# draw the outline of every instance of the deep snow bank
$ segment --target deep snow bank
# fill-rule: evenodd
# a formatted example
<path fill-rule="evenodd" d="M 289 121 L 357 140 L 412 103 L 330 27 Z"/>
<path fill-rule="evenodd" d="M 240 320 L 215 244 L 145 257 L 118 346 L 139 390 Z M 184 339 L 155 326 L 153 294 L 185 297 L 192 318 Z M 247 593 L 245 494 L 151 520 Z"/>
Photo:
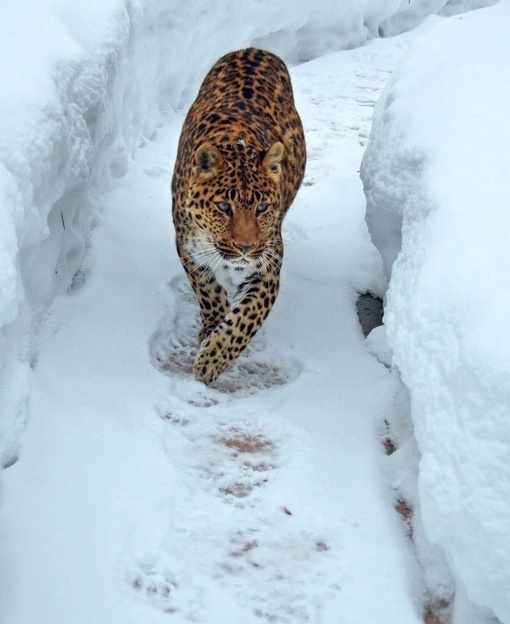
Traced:
<path fill-rule="evenodd" d="M 54 297 L 78 283 L 91 229 L 97 216 L 97 200 L 109 186 L 112 179 L 126 172 L 129 153 L 139 144 L 142 137 L 151 135 L 157 122 L 157 109 L 150 55 L 151 47 L 142 10 L 121 0 L 69 3 L 62 0 L 32 2 L 21 0 L 3 7 L 0 25 L 0 71 L 2 87 L 0 108 L 0 465 L 14 461 L 18 436 L 23 427 L 29 390 L 29 370 L 36 356 L 35 339 L 38 327 Z"/>
<path fill-rule="evenodd" d="M 284 55 L 288 61 L 304 60 L 331 50 L 356 46 L 375 35 L 408 27 L 408 20 L 398 24 L 398 16 L 409 13 L 409 2 L 378 0 L 321 1 L 312 5 L 301 0 L 281 4 L 269 1 L 242 3 L 225 0 L 212 4 L 207 0 L 74 0 L 41 0 L 37 3 L 23 0 L 3 6 L 0 27 L 0 72 L 2 87 L 0 102 L 0 398 L 0 466 L 14 460 L 18 436 L 24 423 L 29 386 L 29 362 L 35 360 L 37 327 L 55 296 L 83 280 L 83 263 L 92 226 L 98 215 L 97 201 L 113 181 L 127 170 L 130 153 L 157 127 L 160 108 L 172 109 L 189 100 L 205 71 L 222 52 L 251 44 L 265 45 Z M 413 4 L 414 21 L 446 7 L 461 11 L 491 0 L 423 0 Z"/>
<path fill-rule="evenodd" d="M 376 108 L 370 144 L 364 156 L 361 173 L 367 198 L 367 220 L 372 238 L 380 250 L 389 279 L 385 317 L 387 335 L 393 357 L 411 394 L 411 410 L 421 455 L 419 485 L 424 526 L 429 539 L 443 547 L 457 582 L 454 620 L 458 624 L 492 622 L 491 613 L 504 623 L 510 622 L 510 462 L 510 377 L 508 268 L 510 264 L 510 187 L 507 168 L 510 162 L 510 127 L 506 103 L 510 102 L 510 39 L 508 35 L 510 3 L 504 2 L 497 6 L 446 20 L 422 38 L 392 78 Z M 470 606 L 465 595 L 478 607 Z"/>

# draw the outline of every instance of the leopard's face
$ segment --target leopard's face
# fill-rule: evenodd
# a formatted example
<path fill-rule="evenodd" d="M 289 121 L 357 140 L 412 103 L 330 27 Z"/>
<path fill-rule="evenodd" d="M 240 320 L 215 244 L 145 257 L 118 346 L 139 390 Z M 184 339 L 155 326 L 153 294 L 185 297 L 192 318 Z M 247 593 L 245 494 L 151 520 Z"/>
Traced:
<path fill-rule="evenodd" d="M 276 143 L 263 154 L 251 150 L 240 143 L 234 147 L 235 158 L 224 157 L 212 144 L 201 145 L 195 156 L 195 163 L 187 195 L 186 207 L 194 225 L 186 246 L 187 253 L 197 265 L 209 268 L 215 276 L 229 291 L 255 272 L 267 272 L 278 269 L 281 262 L 282 249 L 280 228 L 282 216 L 281 203 L 280 173 L 283 150 L 281 143 Z"/>

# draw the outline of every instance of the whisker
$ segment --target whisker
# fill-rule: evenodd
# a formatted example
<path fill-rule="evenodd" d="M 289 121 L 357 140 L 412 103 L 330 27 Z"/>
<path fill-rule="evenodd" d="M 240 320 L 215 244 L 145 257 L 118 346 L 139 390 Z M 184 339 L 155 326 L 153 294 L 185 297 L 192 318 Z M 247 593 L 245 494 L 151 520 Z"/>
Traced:
<path fill-rule="evenodd" d="M 207 268 L 210 263 L 211 259 L 203 258 L 198 261 L 196 258 L 191 257 L 191 258 L 183 263 L 183 267 L 188 271 L 192 266 L 196 265 L 191 274 L 198 270 Z"/>
<path fill-rule="evenodd" d="M 261 256 L 263 267 L 266 272 L 272 270 L 278 273 L 281 267 L 282 259 L 280 255 L 270 249 L 265 249 Z"/>
<path fill-rule="evenodd" d="M 188 271 L 188 276 L 190 277 L 198 272 L 202 272 L 206 276 L 212 276 L 213 273 L 211 269 L 211 265 L 216 259 L 217 254 L 213 251 L 211 251 L 206 254 L 201 254 L 201 257 L 197 258 L 195 254 L 191 254 L 185 262 L 183 262 L 183 267 Z M 189 271 L 190 266 L 196 265 L 192 271 Z"/>
<path fill-rule="evenodd" d="M 278 250 L 273 249 L 270 247 L 268 247 L 264 249 L 264 253 L 267 253 L 277 257 L 282 258 L 282 253 Z"/>
<path fill-rule="evenodd" d="M 272 263 L 275 267 L 281 267 L 282 260 L 282 256 L 270 249 L 266 249 L 262 255 L 265 258 Z"/>

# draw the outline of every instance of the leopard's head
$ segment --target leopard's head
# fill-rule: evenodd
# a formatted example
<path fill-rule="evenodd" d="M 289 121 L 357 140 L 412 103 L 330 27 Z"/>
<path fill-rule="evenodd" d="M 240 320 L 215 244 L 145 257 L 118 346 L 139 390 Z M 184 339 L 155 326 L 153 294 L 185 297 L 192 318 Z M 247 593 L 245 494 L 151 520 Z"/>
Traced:
<path fill-rule="evenodd" d="M 211 266 L 215 261 L 227 263 L 231 268 L 249 264 L 256 269 L 280 265 L 282 252 L 281 237 L 282 205 L 281 190 L 282 162 L 285 147 L 278 141 L 265 150 L 256 150 L 246 146 L 242 138 L 222 147 L 221 151 L 211 143 L 204 143 L 196 150 L 186 204 L 188 212 L 194 221 L 193 254 L 197 263 Z"/>

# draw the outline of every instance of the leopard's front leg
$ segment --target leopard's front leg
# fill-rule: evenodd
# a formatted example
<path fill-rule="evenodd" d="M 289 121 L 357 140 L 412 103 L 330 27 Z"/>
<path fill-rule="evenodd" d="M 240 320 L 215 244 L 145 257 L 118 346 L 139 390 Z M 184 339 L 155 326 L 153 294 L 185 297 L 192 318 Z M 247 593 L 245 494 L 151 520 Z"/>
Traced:
<path fill-rule="evenodd" d="M 202 325 L 199 335 L 199 342 L 201 342 L 214 331 L 215 328 L 222 323 L 230 310 L 227 293 L 223 287 L 211 276 L 207 281 L 196 281 L 193 285 L 200 309 Z"/>
<path fill-rule="evenodd" d="M 199 305 L 202 324 L 199 336 L 199 342 L 201 342 L 221 323 L 230 311 L 228 296 L 225 290 L 216 280 L 213 274 L 207 269 L 196 264 L 193 260 L 188 259 L 182 262 L 190 283 L 195 293 Z"/>
<path fill-rule="evenodd" d="M 279 277 L 273 274 L 270 278 L 267 276 L 258 278 L 248 283 L 240 299 L 222 321 L 203 341 L 194 362 L 194 374 L 197 379 L 207 384 L 211 383 L 234 362 L 246 347 L 259 329 L 271 310 L 279 290 Z"/>

